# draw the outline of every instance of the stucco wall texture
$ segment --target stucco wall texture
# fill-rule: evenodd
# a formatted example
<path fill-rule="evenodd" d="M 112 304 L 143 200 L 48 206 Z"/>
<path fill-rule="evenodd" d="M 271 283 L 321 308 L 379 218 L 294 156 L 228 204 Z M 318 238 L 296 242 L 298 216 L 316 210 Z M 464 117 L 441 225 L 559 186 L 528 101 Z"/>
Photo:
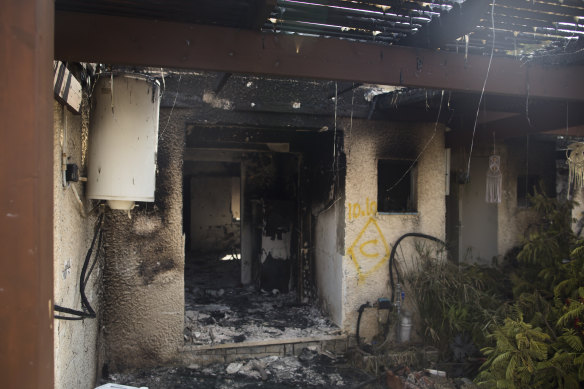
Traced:
<path fill-rule="evenodd" d="M 502 200 L 498 207 L 498 236 L 497 249 L 500 261 L 510 249 L 521 244 L 526 237 L 525 234 L 529 225 L 537 221 L 537 215 L 532 208 L 523 206 L 518 206 L 517 197 L 517 180 L 518 176 L 525 173 L 525 161 L 517 158 L 518 151 L 516 147 L 505 145 L 500 145 L 501 161 L 502 171 L 503 176 L 502 183 Z M 544 154 L 546 150 L 532 146 L 533 152 L 540 156 L 545 161 Z M 552 157 L 550 164 L 551 169 L 555 169 L 555 162 Z M 552 192 L 548 195 L 555 195 Z"/>
<path fill-rule="evenodd" d="M 84 183 L 73 183 L 66 187 L 62 185 L 61 156 L 64 151 L 69 158 L 68 162 L 77 164 L 82 168 L 83 135 L 87 129 L 87 112 L 85 103 L 83 116 L 73 114 L 55 100 L 54 105 L 54 157 L 53 161 L 54 203 L 54 303 L 64 307 L 81 310 L 81 300 L 79 289 L 80 274 L 87 251 L 90 247 L 96 216 L 92 215 L 86 218 L 82 216 L 81 210 L 71 186 L 74 186 L 83 199 Z M 54 349 L 55 388 L 93 388 L 96 380 L 96 348 L 98 332 L 98 319 L 87 319 L 80 321 L 68 321 L 55 319 L 54 324 Z M 100 268 L 96 267 L 86 287 L 86 294 L 90 303 L 99 316 L 99 286 Z M 91 204 L 84 202 L 85 210 L 91 209 Z"/>
<path fill-rule="evenodd" d="M 388 266 L 388 251 L 401 235 L 411 232 L 419 232 L 445 240 L 445 166 L 444 131 L 443 125 L 406 123 L 387 123 L 367 121 L 347 121 L 342 124 L 345 136 L 345 151 L 347 158 L 345 209 L 345 229 L 343 265 L 343 330 L 355 333 L 358 307 L 368 301 L 373 303 L 378 297 L 390 297 Z M 379 158 L 396 159 L 415 159 L 419 156 L 417 167 L 417 212 L 413 214 L 379 214 L 373 202 L 377 202 L 377 162 Z M 372 314 L 364 314 L 361 326 L 361 334 L 366 335 L 377 332 L 377 316 Z M 410 248 L 405 247 L 404 258 L 410 258 Z M 360 213 L 355 211 L 355 204 L 359 204 Z"/>
<path fill-rule="evenodd" d="M 316 218 L 314 250 L 317 293 L 321 307 L 334 323 L 341 326 L 343 317 L 342 285 L 343 287 L 342 255 L 339 251 L 339 239 L 343 239 L 337 233 L 337 228 L 339 215 L 338 208 L 342 208 L 343 203 L 339 201 L 330 208 L 322 211 Z"/>
<path fill-rule="evenodd" d="M 179 110 L 175 109 L 172 118 L 168 121 L 169 109 L 160 111 L 160 121 L 155 198 L 155 203 L 140 203 L 138 207 L 131 211 L 131 219 L 126 212 L 108 210 L 106 216 L 106 237 L 104 277 L 104 317 L 103 326 L 107 368 L 111 371 L 118 371 L 133 367 L 143 367 L 172 362 L 183 340 L 182 336 L 184 316 L 184 238 L 182 228 L 182 169 L 184 145 L 184 121 Z"/>

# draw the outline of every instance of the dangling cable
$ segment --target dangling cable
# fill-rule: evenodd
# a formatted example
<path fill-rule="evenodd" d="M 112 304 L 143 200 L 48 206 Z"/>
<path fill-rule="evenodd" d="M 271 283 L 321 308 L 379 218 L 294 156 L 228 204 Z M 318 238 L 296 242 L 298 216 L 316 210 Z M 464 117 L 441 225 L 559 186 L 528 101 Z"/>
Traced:
<path fill-rule="evenodd" d="M 492 44 L 490 56 L 486 74 L 480 96 L 475 119 L 474 123 L 468 160 L 466 178 L 470 177 L 470 170 L 472 153 L 474 145 L 474 141 L 478 120 L 480 109 L 481 104 L 484 94 L 486 88 L 486 84 L 489 76 L 491 66 L 494 53 L 495 43 L 495 33 L 494 14 L 495 0 L 493 0 L 492 5 L 491 11 L 492 33 Z"/>
<path fill-rule="evenodd" d="M 79 310 L 63 307 L 55 304 L 54 310 L 61 313 L 65 313 L 74 316 L 69 316 L 55 315 L 54 318 L 64 320 L 82 320 L 86 318 L 95 318 L 96 314 L 85 294 L 85 288 L 92 272 L 97 262 L 103 241 L 102 239 L 103 233 L 102 226 L 104 215 L 102 212 L 96 223 L 95 232 L 90 247 L 86 255 L 82 269 L 79 282 L 79 289 L 81 297 L 82 309 L 84 310 Z M 96 241 L 98 242 L 94 261 L 88 271 L 89 264 L 95 245 Z"/>
<path fill-rule="evenodd" d="M 176 103 L 179 93 L 181 83 L 182 75 L 183 74 L 179 74 L 178 84 L 173 103 L 164 128 L 160 134 L 159 138 L 162 139 L 166 131 L 172 116 Z"/>
<path fill-rule="evenodd" d="M 438 125 L 442 108 L 444 94 L 444 90 L 442 90 L 441 96 L 438 113 L 434 127 L 433 133 L 429 140 L 428 140 L 423 148 L 412 163 L 400 178 L 389 188 L 385 191 L 389 192 L 401 182 L 413 168 L 428 147 L 434 138 L 436 134 L 437 126 Z"/>

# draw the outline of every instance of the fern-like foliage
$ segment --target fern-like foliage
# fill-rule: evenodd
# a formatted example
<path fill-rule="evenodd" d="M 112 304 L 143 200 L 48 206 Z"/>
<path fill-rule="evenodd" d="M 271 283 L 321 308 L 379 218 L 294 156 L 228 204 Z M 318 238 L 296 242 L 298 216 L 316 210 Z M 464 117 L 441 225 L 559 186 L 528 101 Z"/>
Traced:
<path fill-rule="evenodd" d="M 540 223 L 534 227 L 517 256 L 517 261 L 511 265 L 514 302 L 503 306 L 498 312 L 502 319 L 492 326 L 488 338 L 494 345 L 481 349 L 487 359 L 475 381 L 483 388 L 575 388 L 584 387 L 584 241 L 575 236 L 572 231 L 571 208 L 574 204 L 568 201 L 560 202 L 538 193 L 531 199 L 535 209 L 540 215 Z"/>
<path fill-rule="evenodd" d="M 548 355 L 550 336 L 539 327 L 534 328 L 521 317 L 517 320 L 509 318 L 505 319 L 504 325 L 496 329 L 489 337 L 496 342 L 494 347 L 487 347 L 481 350 L 488 358 L 477 378 L 478 385 L 482 387 L 525 388 L 533 388 L 538 386 L 537 374 L 540 362 L 548 360 Z"/>

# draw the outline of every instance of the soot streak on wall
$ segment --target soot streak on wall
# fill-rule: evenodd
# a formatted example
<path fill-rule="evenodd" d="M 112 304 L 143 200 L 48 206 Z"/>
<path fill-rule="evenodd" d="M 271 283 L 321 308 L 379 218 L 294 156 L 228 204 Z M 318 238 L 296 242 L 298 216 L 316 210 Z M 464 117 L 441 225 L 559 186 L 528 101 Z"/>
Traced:
<path fill-rule="evenodd" d="M 343 314 L 342 290 L 343 282 L 342 261 L 344 242 L 344 190 L 346 166 L 346 161 L 343 149 L 343 132 L 337 131 L 336 137 L 334 132 L 330 132 L 316 135 L 320 138 L 312 144 L 308 154 L 308 164 L 311 168 L 309 187 L 310 188 L 311 210 L 313 221 L 313 251 L 316 291 L 319 305 L 335 324 L 341 326 Z"/>
<path fill-rule="evenodd" d="M 107 365 L 110 371 L 117 371 L 132 367 L 141 367 L 172 362 L 182 341 L 184 306 L 184 239 L 182 225 L 182 170 L 184 146 L 184 119 L 180 110 L 175 109 L 172 118 L 168 121 L 169 110 L 161 109 L 160 120 L 155 199 L 155 203 L 141 203 L 133 210 L 131 220 L 126 212 L 107 210 L 106 221 L 106 263 L 104 271 L 105 308 L 103 326 Z"/>

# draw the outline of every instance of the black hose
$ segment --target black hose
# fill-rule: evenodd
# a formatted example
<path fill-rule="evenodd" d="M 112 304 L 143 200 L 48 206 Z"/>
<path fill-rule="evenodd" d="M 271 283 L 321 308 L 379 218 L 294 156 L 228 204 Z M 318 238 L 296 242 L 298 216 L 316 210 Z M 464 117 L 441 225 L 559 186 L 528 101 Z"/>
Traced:
<path fill-rule="evenodd" d="M 367 308 L 371 307 L 370 303 L 368 302 L 366 303 L 361 305 L 358 310 L 358 317 L 356 330 L 357 344 L 360 349 L 361 349 L 361 344 L 360 337 L 359 332 L 360 334 L 360 324 L 361 318 L 365 308 Z"/>
<path fill-rule="evenodd" d="M 72 315 L 74 317 L 57 315 L 54 316 L 55 319 L 66 320 L 82 320 L 86 318 L 96 318 L 96 314 L 88 300 L 85 293 L 85 288 L 91 274 L 97 262 L 102 243 L 103 232 L 101 228 L 104 215 L 101 214 L 96 223 L 94 235 L 92 241 L 85 258 L 80 277 L 79 285 L 79 289 L 81 297 L 81 301 L 83 310 L 77 310 L 60 306 L 55 304 L 54 309 L 55 311 Z M 96 240 L 98 241 L 96 253 L 94 260 L 88 272 L 88 266 L 95 246 Z"/>
<path fill-rule="evenodd" d="M 397 279 L 400 284 L 402 281 L 396 264 L 395 263 L 395 255 L 398 247 L 401 241 L 405 238 L 410 236 L 428 239 L 446 246 L 446 243 L 439 239 L 435 237 L 426 234 L 413 232 L 415 233 L 407 233 L 401 236 L 395 243 L 393 247 L 390 255 L 389 266 L 389 275 L 391 287 L 391 302 L 394 303 L 395 301 L 395 285 L 393 277 L 393 269 L 395 268 Z"/>

